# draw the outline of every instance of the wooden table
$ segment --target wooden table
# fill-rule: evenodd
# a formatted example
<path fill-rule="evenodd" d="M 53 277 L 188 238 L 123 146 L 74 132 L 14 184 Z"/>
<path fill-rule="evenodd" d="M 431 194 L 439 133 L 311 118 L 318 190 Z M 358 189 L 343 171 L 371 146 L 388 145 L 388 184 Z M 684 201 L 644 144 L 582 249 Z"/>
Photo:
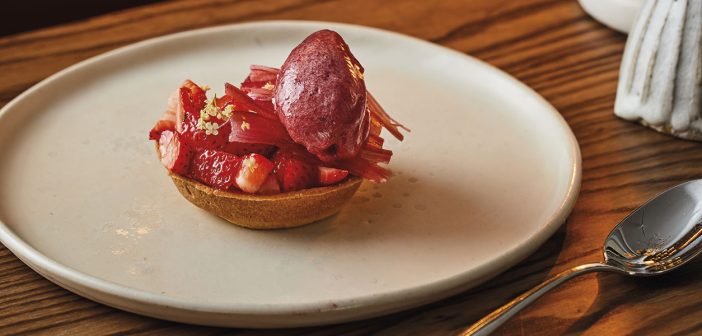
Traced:
<path fill-rule="evenodd" d="M 499 67 L 535 89 L 562 113 L 580 142 L 583 160 L 582 190 L 574 211 L 565 225 L 532 256 L 485 285 L 437 303 L 385 317 L 334 326 L 286 330 L 231 330 L 183 325 L 130 314 L 86 300 L 55 285 L 33 272 L 4 247 L 0 247 L 0 334 L 99 334 L 180 335 L 203 334 L 259 335 L 300 334 L 327 335 L 351 334 L 416 335 L 453 335 L 503 303 L 551 275 L 579 264 L 601 259 L 601 245 L 611 228 L 630 210 L 672 185 L 702 176 L 702 144 L 675 139 L 616 118 L 612 113 L 619 65 L 626 37 L 606 28 L 586 16 L 575 0 L 363 1 L 326 0 L 228 1 L 205 0 L 161 3 L 0 39 L 0 106 L 34 84 L 62 68 L 114 48 L 156 36 L 201 27 L 253 20 L 286 19 L 338 21 L 366 25 L 408 34 L 464 52 Z M 696 263 L 666 277 L 646 279 L 631 279 L 609 274 L 587 275 L 576 279 L 548 294 L 514 318 L 496 332 L 501 335 L 566 334 L 612 335 L 633 334 L 702 334 L 702 263 Z"/>

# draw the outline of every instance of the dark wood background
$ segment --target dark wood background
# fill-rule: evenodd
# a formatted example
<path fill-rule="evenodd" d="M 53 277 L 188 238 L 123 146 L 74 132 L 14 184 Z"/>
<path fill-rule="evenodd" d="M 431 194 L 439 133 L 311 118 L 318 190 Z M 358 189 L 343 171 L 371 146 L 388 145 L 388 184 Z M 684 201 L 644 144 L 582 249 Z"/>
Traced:
<path fill-rule="evenodd" d="M 0 36 L 4 36 L 51 26 L 85 19 L 94 16 L 161 1 L 163 0 L 64 0 L 58 1 L 36 0 L 24 0 L 20 1 L 7 1 L 3 4 L 2 11 L 2 20 L 0 20 Z"/>
<path fill-rule="evenodd" d="M 157 3 L 34 31 L 0 38 L 0 107 L 43 78 L 74 63 L 115 48 L 155 36 L 207 26 L 254 20 L 279 19 L 325 20 L 361 24 L 405 33 L 464 52 L 501 68 L 538 91 L 561 112 L 573 130 L 581 146 L 583 158 L 582 191 L 569 221 L 535 254 L 487 284 L 451 298 L 424 307 L 384 317 L 335 326 L 282 330 L 242 330 L 196 327 L 158 320 L 119 311 L 82 298 L 54 285 L 32 271 L 5 248 L 0 245 L 0 335 L 37 333 L 51 335 L 101 334 L 172 335 L 273 335 L 294 334 L 317 335 L 453 335 L 506 301 L 548 277 L 573 266 L 601 259 L 601 245 L 611 228 L 630 211 L 659 192 L 678 183 L 702 176 L 702 146 L 698 143 L 675 139 L 616 118 L 612 112 L 619 65 L 626 36 L 608 29 L 589 18 L 574 0 L 466 1 L 452 0 L 430 1 L 321 0 L 233 1 L 202 0 Z M 588 275 L 578 278 L 551 292 L 503 326 L 496 335 L 549 335 L 572 334 L 601 335 L 675 335 L 702 334 L 702 263 L 696 263 L 661 278 L 631 279 L 612 274 Z"/>

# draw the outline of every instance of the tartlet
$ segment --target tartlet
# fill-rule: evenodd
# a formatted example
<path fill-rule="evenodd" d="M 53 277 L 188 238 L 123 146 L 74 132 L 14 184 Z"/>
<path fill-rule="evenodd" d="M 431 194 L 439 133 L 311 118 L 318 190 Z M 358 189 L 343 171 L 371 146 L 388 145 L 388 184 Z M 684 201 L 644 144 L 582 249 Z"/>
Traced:
<path fill-rule="evenodd" d="M 252 64 L 250 75 L 237 87 L 226 82 L 224 96 L 207 99 L 207 88 L 188 80 L 169 97 L 169 109 L 151 130 L 149 138 L 156 141 L 156 151 L 178 191 L 191 203 L 236 225 L 254 229 L 290 228 L 318 221 L 339 212 L 365 180 L 384 183 L 391 173 L 383 166 L 391 161 L 392 151 L 383 148 L 382 129 L 401 140 L 400 128 L 406 129 L 389 116 L 365 87 L 363 68 L 352 54 L 349 47 L 337 33 L 324 29 L 310 35 L 292 51 L 280 69 Z"/>

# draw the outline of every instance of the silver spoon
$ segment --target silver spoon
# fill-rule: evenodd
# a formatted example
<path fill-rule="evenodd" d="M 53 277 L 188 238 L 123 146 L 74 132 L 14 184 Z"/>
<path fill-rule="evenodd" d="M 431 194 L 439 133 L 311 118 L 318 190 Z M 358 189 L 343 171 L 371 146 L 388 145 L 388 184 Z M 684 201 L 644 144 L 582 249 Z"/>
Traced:
<path fill-rule="evenodd" d="M 510 318 L 548 291 L 576 276 L 591 272 L 608 271 L 639 277 L 659 275 L 673 270 L 693 259 L 702 249 L 702 179 L 690 181 L 676 186 L 650 200 L 623 219 L 610 233 L 604 245 L 604 262 L 581 265 L 565 271 L 545 281 L 489 314 L 464 331 L 461 335 L 488 335 Z"/>

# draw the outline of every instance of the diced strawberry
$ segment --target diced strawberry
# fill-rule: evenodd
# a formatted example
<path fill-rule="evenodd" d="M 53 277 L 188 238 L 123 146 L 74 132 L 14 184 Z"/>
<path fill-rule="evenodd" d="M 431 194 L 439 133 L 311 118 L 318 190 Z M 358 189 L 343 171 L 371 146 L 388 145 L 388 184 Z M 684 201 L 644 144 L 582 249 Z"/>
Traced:
<path fill-rule="evenodd" d="M 276 194 L 281 192 L 280 187 L 276 177 L 274 174 L 269 174 L 268 176 L 258 191 L 259 194 Z"/>
<path fill-rule="evenodd" d="M 207 134 L 206 130 L 197 128 L 197 118 L 199 117 L 188 116 L 183 124 L 181 133 L 184 139 L 190 146 L 196 150 L 215 149 L 219 150 L 223 149 L 228 142 L 229 135 L 231 132 L 231 124 L 228 122 L 223 122 L 214 117 L 211 118 L 211 121 L 220 125 L 216 133 L 218 134 Z"/>
<path fill-rule="evenodd" d="M 279 151 L 274 157 L 273 161 L 275 165 L 274 174 L 276 175 L 282 191 L 291 191 L 304 189 L 316 186 L 318 182 L 319 174 L 317 167 L 297 158 L 296 156 L 286 151 Z"/>
<path fill-rule="evenodd" d="M 171 130 L 165 130 L 160 134 L 159 143 L 159 149 L 161 158 L 161 162 L 166 168 L 175 173 L 182 175 L 188 173 L 193 152 L 186 144 L 180 141 L 178 133 Z"/>
<path fill-rule="evenodd" d="M 273 163 L 261 154 L 252 153 L 243 157 L 239 171 L 236 177 L 236 183 L 241 190 L 248 193 L 256 193 L 264 183 L 273 169 Z"/>
<path fill-rule="evenodd" d="M 156 121 L 158 122 L 154 125 L 149 134 L 149 139 L 152 140 L 159 140 L 161 136 L 162 132 L 167 131 L 165 130 L 174 131 L 176 127 L 176 126 L 174 122 L 170 120 L 166 120 L 162 119 L 163 120 Z"/>
<path fill-rule="evenodd" d="M 205 150 L 198 153 L 193 160 L 191 170 L 191 177 L 216 189 L 226 190 L 236 186 L 236 178 L 242 161 L 240 157 L 232 154 L 216 150 Z"/>
<path fill-rule="evenodd" d="M 224 146 L 223 150 L 230 153 L 241 156 L 251 153 L 257 153 L 269 157 L 275 152 L 276 148 L 275 146 L 260 144 L 241 143 L 235 142 L 229 142 Z"/>
<path fill-rule="evenodd" d="M 180 97 L 180 102 L 184 113 L 184 117 L 186 118 L 193 115 L 197 117 L 199 115 L 199 111 L 205 106 L 207 97 L 205 91 L 199 86 L 190 80 L 186 80 L 181 87 L 179 91 Z"/>
<path fill-rule="evenodd" d="M 319 167 L 319 181 L 321 185 L 331 185 L 339 182 L 345 179 L 349 174 L 349 172 L 345 170 L 333 168 L 325 167 Z"/>
<path fill-rule="evenodd" d="M 180 89 L 176 89 L 176 90 L 172 92 L 168 99 L 168 105 L 166 113 L 169 117 L 170 120 L 174 120 L 176 127 L 176 131 L 182 131 L 182 124 L 184 120 L 184 111 L 181 100 L 180 95 Z"/>
<path fill-rule="evenodd" d="M 210 129 L 210 134 L 204 129 L 197 127 L 200 116 L 200 111 L 205 108 L 207 98 L 204 90 L 196 84 L 187 79 L 179 91 L 180 100 L 176 107 L 176 120 L 182 120 L 177 129 L 182 134 L 182 138 L 196 151 L 208 149 L 214 149 L 221 150 L 227 144 L 227 140 L 231 131 L 231 124 L 226 120 L 221 120 L 217 117 L 211 116 L 205 121 L 212 124 L 215 128 L 214 132 Z M 216 99 L 216 103 L 218 107 L 222 108 L 227 104 L 231 102 L 227 99 Z"/>

